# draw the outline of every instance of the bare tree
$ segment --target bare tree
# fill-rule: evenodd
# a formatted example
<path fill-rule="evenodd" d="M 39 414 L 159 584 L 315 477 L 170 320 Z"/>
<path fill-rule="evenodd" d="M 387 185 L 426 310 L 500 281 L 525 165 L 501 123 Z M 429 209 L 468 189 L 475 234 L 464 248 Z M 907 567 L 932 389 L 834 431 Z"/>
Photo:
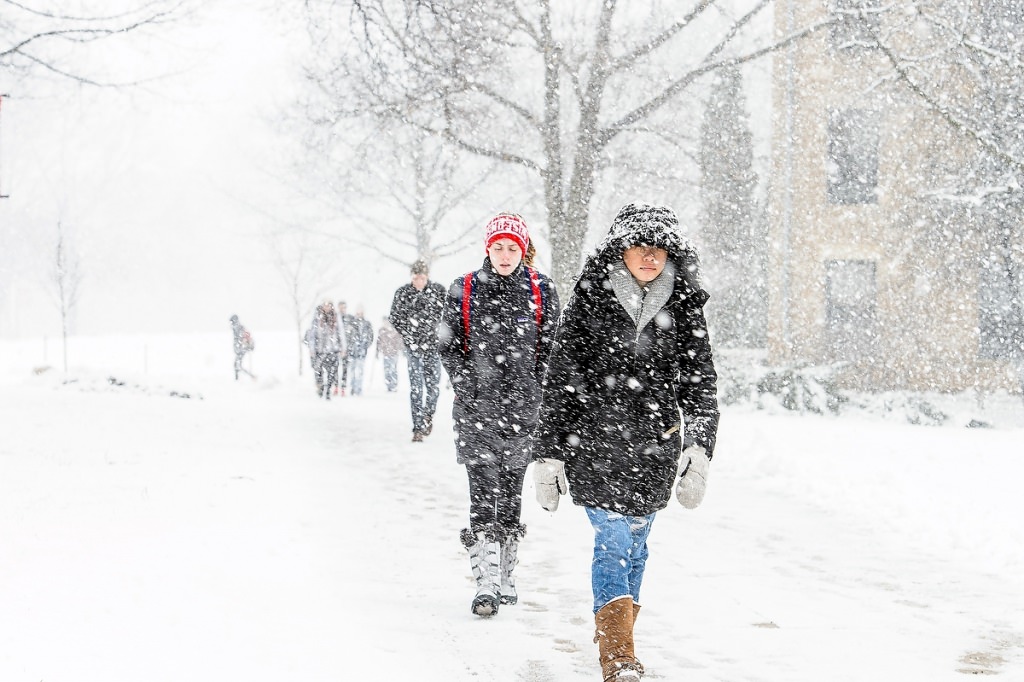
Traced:
<path fill-rule="evenodd" d="M 288 226 L 283 229 L 265 235 L 276 268 L 286 287 L 286 298 L 296 328 L 298 353 L 298 375 L 302 375 L 306 353 L 303 348 L 303 334 L 308 315 L 328 290 L 336 284 L 336 273 L 333 268 L 333 250 L 324 247 L 323 239 L 312 233 L 295 226 Z"/>
<path fill-rule="evenodd" d="M 457 0 L 441 3 L 412 0 L 306 0 L 320 51 L 313 69 L 319 88 L 332 95 L 338 115 L 369 114 L 420 128 L 465 152 L 506 163 L 527 173 L 540 182 L 553 253 L 552 274 L 560 289 L 566 290 L 577 272 L 590 220 L 591 205 L 605 172 L 632 164 L 648 168 L 672 168 L 675 162 L 675 142 L 690 125 L 685 95 L 706 75 L 719 68 L 748 62 L 794 41 L 825 24 L 806 27 L 773 43 L 764 16 L 772 0 L 740 0 L 738 13 L 717 0 L 696 0 L 679 9 L 679 3 L 650 2 L 641 9 L 618 0 L 595 3 L 554 3 L 549 0 Z"/>
<path fill-rule="evenodd" d="M 70 240 L 65 227 L 58 220 L 54 253 L 55 258 L 51 263 L 50 273 L 51 292 L 60 315 L 64 375 L 68 373 L 68 355 L 67 340 L 72 316 L 78 301 L 79 289 L 82 279 L 80 259 Z"/>
<path fill-rule="evenodd" d="M 317 190 L 322 201 L 325 197 L 334 215 L 342 215 L 345 229 L 339 238 L 375 252 L 383 258 L 408 266 L 418 259 L 431 263 L 465 249 L 469 233 L 479 230 L 482 218 L 472 215 L 482 187 L 492 174 L 496 164 L 465 157 L 421 129 L 380 121 L 369 123 L 370 133 L 361 136 L 337 134 L 335 128 L 353 129 L 352 121 L 343 119 L 328 123 L 316 109 L 329 103 L 321 100 L 307 103 L 307 116 L 316 123 L 306 138 L 307 156 L 299 162 L 308 175 L 311 167 L 321 167 L 321 171 L 312 175 L 327 179 Z"/>
<path fill-rule="evenodd" d="M 185 0 L 105 0 L 101 3 L 84 1 L 78 2 L 48 3 L 46 10 L 13 0 L 0 0 L 0 74 L 7 73 L 16 77 L 50 75 L 92 85 L 124 85 L 124 81 L 110 80 L 109 64 L 93 63 L 96 57 L 94 51 L 119 40 L 179 19 L 185 11 Z"/>

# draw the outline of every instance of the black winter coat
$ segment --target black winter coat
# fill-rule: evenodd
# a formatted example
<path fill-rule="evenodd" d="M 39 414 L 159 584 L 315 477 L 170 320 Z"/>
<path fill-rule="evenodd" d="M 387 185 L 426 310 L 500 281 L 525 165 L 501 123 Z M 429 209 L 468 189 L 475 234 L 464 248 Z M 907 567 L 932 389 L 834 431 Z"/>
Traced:
<path fill-rule="evenodd" d="M 528 273 L 522 264 L 507 277 L 500 276 L 492 269 L 489 259 L 485 259 L 483 267 L 475 273 L 470 305 L 470 327 L 467 339 L 464 321 L 464 276 L 455 280 L 449 290 L 439 334 L 441 359 L 451 379 L 456 398 L 453 407 L 453 420 L 457 433 L 459 462 L 490 452 L 502 442 L 521 438 L 525 441 L 516 456 L 524 468 L 528 463 L 528 438 L 536 427 L 541 399 L 541 385 L 560 310 L 557 292 L 549 279 L 535 270 L 541 295 L 542 316 L 538 327 L 534 295 Z"/>
<path fill-rule="evenodd" d="M 365 358 L 373 342 L 374 337 L 374 333 L 372 325 L 365 317 L 352 317 L 351 332 L 348 338 L 348 352 L 350 356 L 357 358 Z"/>
<path fill-rule="evenodd" d="M 389 320 L 394 328 L 399 332 L 408 351 L 419 353 L 436 353 L 437 343 L 437 330 L 444 306 L 445 290 L 441 284 L 428 281 L 423 290 L 419 291 L 410 283 L 401 287 L 396 291 L 390 311 Z"/>
<path fill-rule="evenodd" d="M 671 496 L 682 445 L 679 432 L 684 431 L 686 442 L 704 446 L 710 457 L 713 452 L 718 420 L 715 371 L 702 307 L 709 296 L 698 285 L 696 253 L 689 249 L 674 258 L 675 278 L 671 297 L 655 318 L 637 334 L 635 323 L 617 299 L 607 275 L 612 259 L 621 257 L 621 252 L 599 254 L 588 261 L 567 305 L 558 330 L 543 391 L 543 405 L 533 453 L 534 458 L 563 459 L 573 503 L 631 515 L 647 515 L 665 507 Z M 680 409 L 685 417 L 685 427 L 680 418 Z"/>

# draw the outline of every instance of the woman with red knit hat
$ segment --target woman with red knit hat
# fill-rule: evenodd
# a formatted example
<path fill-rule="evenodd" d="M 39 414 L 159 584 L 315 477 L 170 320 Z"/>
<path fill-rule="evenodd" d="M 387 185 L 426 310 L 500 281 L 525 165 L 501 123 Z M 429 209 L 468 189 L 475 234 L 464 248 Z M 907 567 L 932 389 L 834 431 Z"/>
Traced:
<path fill-rule="evenodd" d="M 523 484 L 529 460 L 530 437 L 538 421 L 542 381 L 559 313 L 558 297 L 552 281 L 522 260 L 531 246 L 527 225 L 520 215 L 502 212 L 487 223 L 484 244 L 487 255 L 481 268 L 456 279 L 449 290 L 439 334 L 441 357 L 456 393 L 453 408 L 457 461 L 466 466 L 470 497 L 469 527 L 461 530 L 461 540 L 469 552 L 477 589 L 471 611 L 483 617 L 495 615 L 500 604 L 516 604 L 517 598 L 512 572 L 517 563 L 517 550 L 526 528 L 520 522 Z"/>

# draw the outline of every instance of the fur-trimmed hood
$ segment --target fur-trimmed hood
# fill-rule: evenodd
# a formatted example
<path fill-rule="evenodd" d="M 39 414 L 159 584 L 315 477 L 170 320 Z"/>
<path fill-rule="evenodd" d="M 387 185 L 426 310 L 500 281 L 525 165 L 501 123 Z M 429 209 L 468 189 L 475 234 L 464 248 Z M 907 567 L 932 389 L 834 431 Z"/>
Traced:
<path fill-rule="evenodd" d="M 698 305 L 702 305 L 707 296 L 703 291 L 698 252 L 685 236 L 674 211 L 668 207 L 638 202 L 627 204 L 618 212 L 608 233 L 585 263 L 578 282 L 606 277 L 621 264 L 623 251 L 632 246 L 643 245 L 665 249 L 675 269 L 674 278 L 683 285 L 677 292 L 685 297 L 696 292 L 701 292 L 702 298 Z"/>

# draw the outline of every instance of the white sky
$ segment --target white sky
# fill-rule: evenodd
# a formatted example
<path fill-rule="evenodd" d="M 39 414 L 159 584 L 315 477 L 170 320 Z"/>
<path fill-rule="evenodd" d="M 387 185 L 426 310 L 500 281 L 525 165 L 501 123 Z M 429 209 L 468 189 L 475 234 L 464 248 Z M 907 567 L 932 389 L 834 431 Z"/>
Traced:
<path fill-rule="evenodd" d="M 17 256 L 12 276 L 0 282 L 0 337 L 59 334 L 59 317 L 45 292 L 50 282 L 39 271 L 49 264 L 50 245 L 57 221 L 68 227 L 85 272 L 73 332 L 85 334 L 227 329 L 227 316 L 236 312 L 252 329 L 288 328 L 290 319 L 282 285 L 260 234 L 270 214 L 291 218 L 304 212 L 277 178 L 289 176 L 281 136 L 269 125 L 295 98 L 300 76 L 293 59 L 307 39 L 300 25 L 291 26 L 241 0 L 220 0 L 205 4 L 198 15 L 145 49 L 153 60 L 180 74 L 131 90 L 82 90 L 69 86 L 60 99 L 31 99 L 31 93 L 12 92 L 3 109 L 3 183 L 10 198 L 0 204 L 0 243 Z M 326 295 L 364 303 L 373 319 L 385 313 L 393 290 L 408 278 L 400 266 L 384 266 L 385 278 L 376 277 L 377 258 L 339 251 L 338 258 L 361 264 Z"/>

